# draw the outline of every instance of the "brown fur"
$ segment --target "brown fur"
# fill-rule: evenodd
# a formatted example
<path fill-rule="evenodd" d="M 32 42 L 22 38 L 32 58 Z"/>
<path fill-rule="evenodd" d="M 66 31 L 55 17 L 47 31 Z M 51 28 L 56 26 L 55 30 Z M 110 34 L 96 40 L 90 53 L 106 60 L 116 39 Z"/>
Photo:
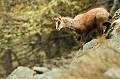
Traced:
<path fill-rule="evenodd" d="M 97 29 L 98 30 L 100 37 L 103 33 L 103 23 L 108 20 L 108 19 L 110 15 L 104 8 L 97 8 L 93 9 L 85 13 L 77 15 L 74 19 L 73 22 L 73 27 L 75 28 L 76 32 L 82 35 L 85 33 L 86 34 L 87 34 L 93 30 L 93 29 Z"/>

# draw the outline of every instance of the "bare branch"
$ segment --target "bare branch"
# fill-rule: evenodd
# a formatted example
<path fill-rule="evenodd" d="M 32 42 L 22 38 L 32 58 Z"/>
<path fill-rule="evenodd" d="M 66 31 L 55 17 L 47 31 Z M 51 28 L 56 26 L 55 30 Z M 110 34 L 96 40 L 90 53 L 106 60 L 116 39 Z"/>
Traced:
<path fill-rule="evenodd" d="M 114 0 L 114 3 L 110 11 L 111 15 L 112 14 L 114 13 L 116 9 L 118 4 L 119 4 L 119 0 Z"/>

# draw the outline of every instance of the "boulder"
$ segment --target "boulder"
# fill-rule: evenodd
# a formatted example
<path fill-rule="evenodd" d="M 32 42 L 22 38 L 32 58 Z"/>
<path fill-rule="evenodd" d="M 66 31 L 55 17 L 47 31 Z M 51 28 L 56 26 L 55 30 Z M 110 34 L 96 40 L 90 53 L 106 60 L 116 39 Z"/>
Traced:
<path fill-rule="evenodd" d="M 34 71 L 27 67 L 24 67 L 20 66 L 12 72 L 6 79 L 33 79 L 33 75 L 36 73 Z"/>
<path fill-rule="evenodd" d="M 107 76 L 113 79 L 120 79 L 120 67 L 113 67 L 109 69 L 105 72 L 105 76 Z"/>
<path fill-rule="evenodd" d="M 38 73 L 43 73 L 48 71 L 50 70 L 46 67 L 33 67 L 33 70 L 37 72 Z"/>

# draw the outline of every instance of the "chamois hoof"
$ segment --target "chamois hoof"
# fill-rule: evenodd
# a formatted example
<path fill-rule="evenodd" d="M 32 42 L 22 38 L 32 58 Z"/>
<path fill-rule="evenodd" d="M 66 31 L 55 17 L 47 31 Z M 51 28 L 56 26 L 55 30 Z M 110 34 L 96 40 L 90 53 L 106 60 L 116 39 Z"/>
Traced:
<path fill-rule="evenodd" d="M 80 49 L 80 45 L 76 46 L 75 46 L 71 49 L 75 50 L 79 50 Z"/>

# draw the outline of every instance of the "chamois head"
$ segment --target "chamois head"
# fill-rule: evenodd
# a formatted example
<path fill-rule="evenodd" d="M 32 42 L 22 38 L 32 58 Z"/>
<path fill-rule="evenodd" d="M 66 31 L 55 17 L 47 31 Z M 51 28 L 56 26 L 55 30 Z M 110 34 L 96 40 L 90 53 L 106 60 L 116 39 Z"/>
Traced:
<path fill-rule="evenodd" d="M 72 22 L 72 18 L 68 17 L 61 17 L 57 18 L 54 18 L 54 19 L 56 22 L 56 29 L 59 30 L 60 30 L 65 27 L 70 27 Z"/>

